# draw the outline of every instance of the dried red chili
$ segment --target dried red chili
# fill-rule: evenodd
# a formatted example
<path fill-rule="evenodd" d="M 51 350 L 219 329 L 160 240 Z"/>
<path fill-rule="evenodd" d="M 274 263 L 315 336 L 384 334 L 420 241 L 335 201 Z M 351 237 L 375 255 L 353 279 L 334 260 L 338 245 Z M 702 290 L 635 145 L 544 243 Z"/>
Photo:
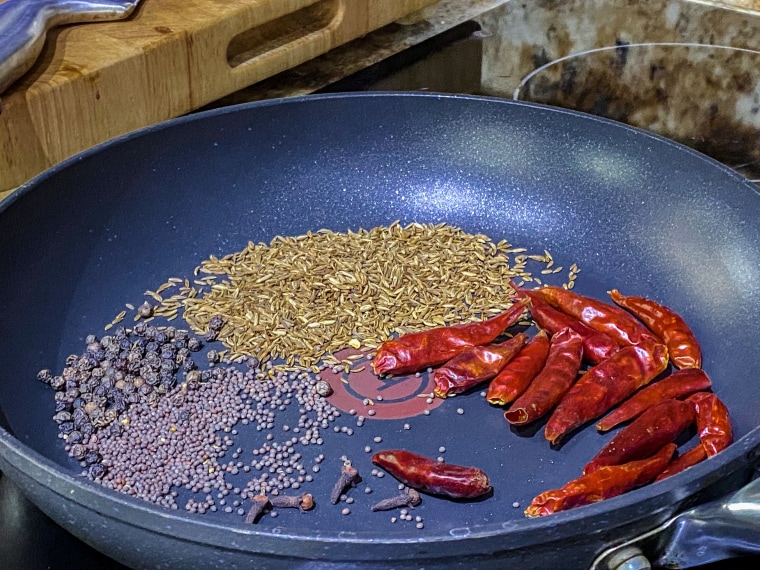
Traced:
<path fill-rule="evenodd" d="M 693 448 L 672 460 L 665 469 L 655 480 L 657 482 L 671 476 L 699 463 L 707 458 L 707 454 L 703 445 L 700 443 Z"/>
<path fill-rule="evenodd" d="M 576 380 L 580 368 L 583 349 L 583 339 L 579 334 L 570 328 L 566 328 L 552 337 L 548 356 L 544 367 L 530 384 L 527 389 L 504 415 L 505 419 L 514 425 L 522 425 L 535 421 L 549 412 L 560 400 Z"/>
<path fill-rule="evenodd" d="M 484 321 L 436 328 L 409 334 L 384 342 L 378 349 L 372 363 L 375 374 L 408 374 L 430 367 L 443 364 L 468 347 L 487 344 L 493 341 L 508 328 L 516 323 L 525 310 L 527 300 L 520 300 L 500 315 Z"/>
<path fill-rule="evenodd" d="M 538 326 L 546 330 L 551 336 L 568 327 L 580 334 L 583 339 L 583 359 L 592 364 L 597 364 L 608 358 L 621 347 L 607 334 L 595 330 L 573 317 L 556 309 L 543 300 L 541 296 L 536 292 L 515 287 L 517 295 L 526 296 L 531 300 L 530 308 L 531 316 Z"/>
<path fill-rule="evenodd" d="M 595 330 L 605 333 L 621 346 L 647 344 L 660 344 L 659 339 L 645 326 L 624 309 L 597 299 L 580 295 L 568 290 L 558 287 L 549 286 L 534 290 L 546 302 L 555 308 L 579 320 Z"/>
<path fill-rule="evenodd" d="M 640 320 L 667 346 L 671 360 L 676 368 L 701 368 L 702 359 L 700 346 L 694 334 L 681 316 L 671 309 L 645 297 L 635 296 L 623 296 L 618 290 L 614 289 L 609 292 L 613 301 L 618 305 L 628 310 Z"/>
<path fill-rule="evenodd" d="M 597 423 L 596 429 L 602 433 L 622 423 L 630 420 L 640 415 L 646 409 L 659 402 L 669 399 L 680 399 L 699 391 L 705 390 L 711 386 L 711 382 L 708 376 L 700 369 L 682 369 L 662 379 L 647 385 Z"/>
<path fill-rule="evenodd" d="M 490 380 L 496 376 L 508 362 L 515 357 L 528 340 L 528 336 L 523 333 L 519 333 L 503 343 L 469 347 L 437 369 L 433 372 L 434 392 L 435 396 L 445 398 L 450 395 L 461 393 L 483 382 Z"/>
<path fill-rule="evenodd" d="M 671 399 L 659 402 L 646 410 L 628 426 L 615 435 L 584 467 L 583 473 L 588 474 L 606 466 L 623 464 L 631 461 L 645 458 L 650 456 L 665 445 L 672 442 L 686 429 L 696 421 L 696 414 L 692 404 L 683 401 Z"/>
<path fill-rule="evenodd" d="M 495 405 L 504 405 L 513 401 L 523 393 L 544 366 L 549 352 L 550 342 L 547 334 L 542 329 L 534 337 L 504 368 L 489 384 L 486 396 L 488 402 Z"/>
<path fill-rule="evenodd" d="M 372 462 L 386 471 L 401 482 L 410 487 L 427 493 L 455 498 L 474 498 L 485 494 L 491 491 L 488 476 L 478 468 L 461 466 L 448 463 L 441 463 L 433 459 L 405 450 L 387 450 L 376 453 L 372 458 Z"/>
<path fill-rule="evenodd" d="M 584 424 L 601 416 L 641 387 L 647 384 L 665 370 L 668 362 L 667 351 L 663 344 L 645 346 L 629 346 L 622 348 L 605 361 L 591 368 L 576 382 L 562 399 L 548 420 L 545 430 L 545 437 L 552 443 L 558 443 L 564 436 Z"/>
<path fill-rule="evenodd" d="M 695 408 L 697 416 L 697 430 L 701 444 L 705 449 L 708 457 L 712 457 L 730 445 L 733 440 L 733 433 L 727 406 L 713 393 L 704 392 L 699 392 L 687 398 L 687 402 L 691 403 Z"/>
<path fill-rule="evenodd" d="M 559 489 L 546 491 L 535 497 L 524 513 L 528 516 L 542 516 L 607 499 L 644 485 L 650 482 L 661 473 L 669 462 L 677 446 L 671 443 L 662 448 L 657 454 L 647 459 L 637 460 L 621 465 L 603 467 L 594 472 L 571 481 Z"/>

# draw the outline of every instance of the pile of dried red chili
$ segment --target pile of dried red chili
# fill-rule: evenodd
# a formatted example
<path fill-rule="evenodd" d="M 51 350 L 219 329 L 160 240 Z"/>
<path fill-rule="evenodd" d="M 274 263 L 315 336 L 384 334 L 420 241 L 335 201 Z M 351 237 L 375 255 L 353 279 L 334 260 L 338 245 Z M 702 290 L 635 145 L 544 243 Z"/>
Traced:
<path fill-rule="evenodd" d="M 374 373 L 401 375 L 433 367 L 434 395 L 443 398 L 488 382 L 486 397 L 491 404 L 508 407 L 504 418 L 514 425 L 528 424 L 548 415 L 544 436 L 554 445 L 582 426 L 601 417 L 596 428 L 601 432 L 630 421 L 584 468 L 582 475 L 558 489 L 546 491 L 535 497 L 524 513 L 529 516 L 539 516 L 606 499 L 677 473 L 723 450 L 733 439 L 727 407 L 709 390 L 711 381 L 701 369 L 701 349 L 692 331 L 678 314 L 655 301 L 641 297 L 625 297 L 616 290 L 610 292 L 614 305 L 558 287 L 549 286 L 534 290 L 516 289 L 518 300 L 504 313 L 482 322 L 433 329 L 403 336 L 382 344 L 373 360 Z M 520 319 L 527 308 L 540 331 L 531 339 L 521 332 L 502 342 L 495 341 Z M 700 440 L 696 446 L 674 458 L 676 438 L 694 424 Z M 420 480 L 419 463 L 404 465 L 393 465 L 398 477 L 413 471 L 412 481 Z M 677 371 L 662 377 L 670 362 Z"/>

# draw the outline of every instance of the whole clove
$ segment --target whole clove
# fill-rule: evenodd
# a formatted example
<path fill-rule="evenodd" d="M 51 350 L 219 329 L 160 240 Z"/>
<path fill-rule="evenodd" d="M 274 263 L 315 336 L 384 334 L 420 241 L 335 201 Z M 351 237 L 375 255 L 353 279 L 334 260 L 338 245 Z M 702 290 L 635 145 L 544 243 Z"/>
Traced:
<path fill-rule="evenodd" d="M 332 504 L 337 504 L 345 490 L 358 483 L 361 479 L 357 469 L 351 465 L 350 461 L 345 461 L 338 480 L 332 490 L 330 500 Z"/>
<path fill-rule="evenodd" d="M 403 507 L 417 507 L 421 502 L 421 498 L 419 493 L 414 489 L 410 488 L 399 495 L 382 500 L 372 506 L 371 511 L 385 511 Z"/>
<path fill-rule="evenodd" d="M 270 501 L 273 508 L 297 508 L 304 512 L 310 510 L 314 507 L 314 503 L 312 495 L 307 493 L 298 496 L 294 495 L 283 495 L 271 496 Z"/>
<path fill-rule="evenodd" d="M 260 517 L 271 505 L 269 498 L 264 495 L 255 495 L 251 500 L 252 504 L 245 518 L 245 522 L 249 524 L 253 524 L 257 522 Z"/>

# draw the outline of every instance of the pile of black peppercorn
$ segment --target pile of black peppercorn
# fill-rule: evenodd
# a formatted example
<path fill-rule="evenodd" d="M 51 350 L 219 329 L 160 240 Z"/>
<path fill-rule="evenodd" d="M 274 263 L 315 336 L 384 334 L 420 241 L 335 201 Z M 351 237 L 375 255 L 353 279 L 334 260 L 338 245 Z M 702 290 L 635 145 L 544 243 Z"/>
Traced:
<path fill-rule="evenodd" d="M 136 323 L 132 330 L 120 327 L 99 339 L 94 334 L 85 338 L 86 350 L 80 355 L 70 355 L 61 374 L 55 375 L 48 369 L 41 370 L 37 377 L 55 390 L 55 413 L 53 418 L 58 425 L 59 437 L 65 440 L 65 450 L 86 469 L 91 479 L 102 479 L 106 469 L 99 454 L 91 448 L 101 430 L 108 435 L 118 435 L 129 420 L 125 412 L 131 405 L 139 403 L 155 404 L 176 385 L 178 373 L 184 372 L 186 382 L 198 382 L 210 379 L 210 371 L 199 372 L 191 354 L 203 348 L 203 342 L 185 330 L 152 326 L 143 321 Z M 223 325 L 222 320 L 216 319 L 211 335 Z"/>

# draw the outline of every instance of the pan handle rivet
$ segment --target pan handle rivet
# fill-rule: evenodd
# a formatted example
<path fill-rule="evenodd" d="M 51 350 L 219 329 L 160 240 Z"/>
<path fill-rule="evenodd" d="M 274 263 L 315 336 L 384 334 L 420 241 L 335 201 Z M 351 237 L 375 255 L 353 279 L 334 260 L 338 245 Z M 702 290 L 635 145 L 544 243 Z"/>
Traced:
<path fill-rule="evenodd" d="M 638 547 L 633 546 L 629 546 L 623 548 L 614 554 L 608 561 L 608 568 L 611 570 L 651 570 L 651 565 L 648 559 Z"/>

